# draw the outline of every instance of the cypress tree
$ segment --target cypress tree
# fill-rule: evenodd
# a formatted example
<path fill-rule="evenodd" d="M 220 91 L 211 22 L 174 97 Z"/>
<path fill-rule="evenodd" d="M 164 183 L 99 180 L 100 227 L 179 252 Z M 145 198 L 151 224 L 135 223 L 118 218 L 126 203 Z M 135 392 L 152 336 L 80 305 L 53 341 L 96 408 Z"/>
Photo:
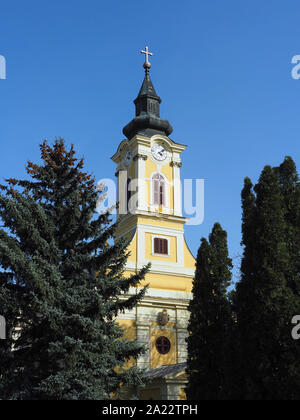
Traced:
<path fill-rule="evenodd" d="M 292 298 L 290 304 L 290 312 L 291 316 L 300 315 L 300 182 L 295 163 L 291 157 L 287 156 L 279 167 L 275 167 L 274 172 L 278 177 L 284 205 L 286 228 L 286 233 L 285 238 L 289 256 L 289 263 L 287 269 L 286 278 L 287 284 L 292 294 Z M 285 384 L 285 398 L 296 400 L 300 398 L 300 370 L 299 366 L 300 354 L 300 347 L 298 342 L 289 339 L 285 347 L 285 370 L 282 374 L 286 377 Z"/>
<path fill-rule="evenodd" d="M 193 297 L 189 305 L 190 319 L 188 327 L 189 335 L 187 339 L 188 349 L 187 373 L 189 378 L 189 382 L 186 391 L 188 399 L 203 400 L 218 400 L 230 398 L 229 374 L 230 364 L 230 339 L 233 323 L 230 304 L 227 294 L 227 289 L 230 284 L 232 263 L 228 255 L 226 233 L 217 222 L 213 228 L 208 241 L 204 238 L 201 239 L 201 245 L 198 251 L 195 276 L 193 284 Z"/>
<path fill-rule="evenodd" d="M 286 229 L 286 242 L 290 256 L 289 272 L 287 274 L 288 285 L 299 299 L 300 297 L 300 182 L 295 163 L 291 157 L 287 156 L 279 167 L 274 168 L 275 173 L 278 177 L 281 190 L 283 197 L 283 201 L 285 213 Z"/>
<path fill-rule="evenodd" d="M 130 358 L 137 358 L 144 349 L 135 341 L 129 341 L 124 338 L 124 331 L 117 323 L 115 319 L 118 314 L 134 307 L 144 296 L 145 288 L 140 288 L 136 294 L 127 298 L 129 288 L 137 287 L 147 271 L 147 267 L 127 278 L 123 277 L 127 257 L 126 242 L 113 239 L 118 224 L 112 224 L 110 214 L 95 214 L 100 192 L 96 189 L 94 178 L 83 170 L 83 159 L 77 160 L 73 146 L 68 151 L 60 138 L 51 148 L 45 141 L 41 146 L 42 165 L 28 162 L 27 171 L 31 176 L 30 180 L 9 179 L 7 185 L 1 186 L 0 203 L 0 217 L 3 223 L 0 233 L 0 311 L 7 319 L 7 340 L 0 340 L 0 399 L 109 399 L 113 394 L 116 398 L 121 387 L 139 384 L 141 380 L 141 373 L 135 366 L 126 370 L 126 364 Z"/>
<path fill-rule="evenodd" d="M 291 337 L 291 320 L 297 306 L 294 294 L 289 286 L 288 275 L 290 271 L 289 266 L 291 262 L 287 236 L 288 231 L 284 198 L 276 170 L 267 165 L 262 172 L 257 185 L 253 188 L 250 180 L 246 177 L 242 195 L 243 218 L 242 231 L 242 242 L 244 249 L 241 267 L 241 281 L 237 284 L 236 305 L 239 336 L 241 351 L 241 375 L 243 386 L 242 394 L 245 399 L 280 399 L 299 398 L 298 377 L 297 369 L 293 360 L 296 353 L 296 346 Z"/>

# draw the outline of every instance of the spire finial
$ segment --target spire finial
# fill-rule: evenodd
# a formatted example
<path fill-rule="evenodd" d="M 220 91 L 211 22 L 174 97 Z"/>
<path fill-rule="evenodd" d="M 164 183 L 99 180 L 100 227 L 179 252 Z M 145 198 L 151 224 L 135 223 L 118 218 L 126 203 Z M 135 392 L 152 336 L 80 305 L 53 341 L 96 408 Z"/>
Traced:
<path fill-rule="evenodd" d="M 140 52 L 144 54 L 145 54 L 145 62 L 143 66 L 146 72 L 146 74 L 149 73 L 150 67 L 151 69 L 151 63 L 149 61 L 148 55 L 153 56 L 153 53 L 149 52 L 148 46 L 146 44 L 145 50 L 141 50 Z"/>
<path fill-rule="evenodd" d="M 168 137 L 172 132 L 172 127 L 168 121 L 160 118 L 160 107 L 161 99 L 156 93 L 150 77 L 149 72 L 151 65 L 148 58 L 154 54 L 149 52 L 149 48 L 146 44 L 145 50 L 141 50 L 140 52 L 145 55 L 145 61 L 143 66 L 145 70 L 145 76 L 141 87 L 137 97 L 134 101 L 136 112 L 136 117 L 123 128 L 123 133 L 129 140 L 137 134 L 140 134 L 147 137 L 151 137 L 155 134 L 160 134 Z"/>

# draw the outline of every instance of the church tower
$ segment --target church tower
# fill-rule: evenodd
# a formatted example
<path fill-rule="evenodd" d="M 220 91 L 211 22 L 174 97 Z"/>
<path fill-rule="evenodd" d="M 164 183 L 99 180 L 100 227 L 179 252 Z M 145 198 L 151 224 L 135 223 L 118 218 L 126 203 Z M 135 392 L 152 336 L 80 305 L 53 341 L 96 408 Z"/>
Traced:
<path fill-rule="evenodd" d="M 140 399 L 173 399 L 184 398 L 183 390 L 186 380 L 184 371 L 187 355 L 185 339 L 187 335 L 188 314 L 187 307 L 190 299 L 195 266 L 195 260 L 188 248 L 184 236 L 184 226 L 186 219 L 182 213 L 182 195 L 180 177 L 181 155 L 187 147 L 173 140 L 169 137 L 173 130 L 171 124 L 160 116 L 161 99 L 157 94 L 150 78 L 150 64 L 148 58 L 151 54 L 147 46 L 143 52 L 145 56 L 145 77 L 137 97 L 134 101 L 136 114 L 135 118 L 124 127 L 123 134 L 127 137 L 120 144 L 112 159 L 117 164 L 116 175 L 118 179 L 118 212 L 122 217 L 117 234 L 130 240 L 129 250 L 130 254 L 126 268 L 129 274 L 134 273 L 150 262 L 152 266 L 144 281 L 149 287 L 146 296 L 134 310 L 119 316 L 118 321 L 124 327 L 129 338 L 135 338 L 145 346 L 147 351 L 137 362 L 138 366 L 146 368 L 149 383 L 145 389 L 141 391 Z"/>

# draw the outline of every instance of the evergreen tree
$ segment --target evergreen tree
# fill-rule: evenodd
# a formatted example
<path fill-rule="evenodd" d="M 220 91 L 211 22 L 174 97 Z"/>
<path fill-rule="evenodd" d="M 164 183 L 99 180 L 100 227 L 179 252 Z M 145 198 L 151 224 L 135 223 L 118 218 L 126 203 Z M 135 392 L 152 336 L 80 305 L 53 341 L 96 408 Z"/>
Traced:
<path fill-rule="evenodd" d="M 282 194 L 285 213 L 286 229 L 286 242 L 290 256 L 289 272 L 287 274 L 288 285 L 299 299 L 300 297 L 300 182 L 295 163 L 291 157 L 287 156 L 279 167 L 275 167 L 274 170 L 278 177 Z"/>
<path fill-rule="evenodd" d="M 216 223 L 209 237 L 209 243 L 205 238 L 201 238 L 201 245 L 198 251 L 195 276 L 193 284 L 193 298 L 189 304 L 190 318 L 188 327 L 189 335 L 187 339 L 188 347 L 188 355 L 187 370 L 189 381 L 186 391 L 188 399 L 203 400 L 217 400 L 230 398 L 231 391 L 228 381 L 230 377 L 230 340 L 233 324 L 230 303 L 227 294 L 227 289 L 230 284 L 232 263 L 228 255 L 226 232 L 221 228 L 220 224 Z"/>
<path fill-rule="evenodd" d="M 144 349 L 135 341 L 129 341 L 124 338 L 124 331 L 114 319 L 119 313 L 134 307 L 144 296 L 145 288 L 140 288 L 135 295 L 128 297 L 129 288 L 138 286 L 147 271 L 147 267 L 127 278 L 123 277 L 127 258 L 126 243 L 122 240 L 112 241 L 118 224 L 112 224 L 110 214 L 95 215 L 100 192 L 96 190 L 95 179 L 83 171 L 83 159 L 77 161 L 73 146 L 67 152 L 63 140 L 57 140 L 52 148 L 45 141 L 41 146 L 42 166 L 28 162 L 27 171 L 31 176 L 30 180 L 9 179 L 7 185 L 1 187 L 0 202 L 0 214 L 3 224 L 0 234 L 0 311 L 7 319 L 8 339 L 0 341 L 0 399 L 109 399 L 113 393 L 116 397 L 121 387 L 139 384 L 141 380 L 141 373 L 135 366 L 126 370 L 126 364 L 130 358 L 137 358 Z"/>
<path fill-rule="evenodd" d="M 243 386 L 242 394 L 245 399 L 282 399 L 299 398 L 299 369 L 296 362 L 297 348 L 296 344 L 291 337 L 291 320 L 293 315 L 297 314 L 297 299 L 291 288 L 290 275 L 291 254 L 288 243 L 289 232 L 286 209 L 283 191 L 279 181 L 278 171 L 267 165 L 262 172 L 258 184 L 253 188 L 251 181 L 246 177 L 242 197 L 243 216 L 242 233 L 242 242 L 244 249 L 241 267 L 241 280 L 238 284 L 235 298 L 241 354 L 240 360 L 241 376 Z"/>

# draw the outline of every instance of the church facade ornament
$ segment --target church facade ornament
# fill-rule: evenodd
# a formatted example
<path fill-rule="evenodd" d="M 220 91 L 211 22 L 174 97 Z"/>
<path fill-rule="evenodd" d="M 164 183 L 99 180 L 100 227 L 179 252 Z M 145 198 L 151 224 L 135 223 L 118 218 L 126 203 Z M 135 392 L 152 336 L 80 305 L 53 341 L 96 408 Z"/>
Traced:
<path fill-rule="evenodd" d="M 137 153 L 133 158 L 134 161 L 141 159 L 145 161 L 148 159 L 148 156 L 144 154 Z"/>
<path fill-rule="evenodd" d="M 180 162 L 175 161 L 171 161 L 170 164 L 171 167 L 176 167 L 180 168 L 182 167 L 182 163 Z"/>
<path fill-rule="evenodd" d="M 159 312 L 157 317 L 158 323 L 161 326 L 165 326 L 169 322 L 170 318 L 166 309 L 165 309 L 161 312 Z"/>

